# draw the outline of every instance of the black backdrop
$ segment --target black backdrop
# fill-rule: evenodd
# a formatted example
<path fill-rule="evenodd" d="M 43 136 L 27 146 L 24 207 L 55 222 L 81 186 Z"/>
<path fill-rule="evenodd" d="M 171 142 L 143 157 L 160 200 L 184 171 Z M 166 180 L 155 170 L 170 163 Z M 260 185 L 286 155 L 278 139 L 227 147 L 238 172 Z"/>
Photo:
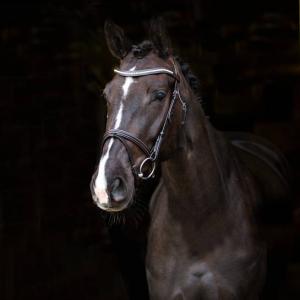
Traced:
<path fill-rule="evenodd" d="M 87 1 L 1 2 L 0 7 L 0 113 L 1 117 L 0 242 L 0 299 L 128 299 L 117 253 L 128 241 L 112 245 L 110 234 L 90 196 L 89 182 L 99 157 L 101 135 L 104 127 L 105 106 L 100 92 L 112 74 L 112 68 L 118 63 L 109 54 L 104 41 L 103 30 L 104 20 L 109 17 L 124 27 L 133 41 L 143 38 L 149 18 L 160 14 L 165 18 L 176 52 L 189 62 L 201 80 L 203 101 L 213 123 L 218 129 L 250 131 L 268 138 L 284 152 L 292 167 L 295 185 L 294 198 L 283 207 L 292 208 L 288 216 L 279 214 L 270 224 L 268 233 L 275 241 L 278 261 L 281 267 L 273 274 L 280 279 L 268 289 L 275 291 L 271 299 L 299 299 L 300 267 L 300 233 L 299 176 L 300 172 L 299 143 L 300 110 L 298 28 L 298 1 L 221 1 L 217 0 L 187 1 L 105 1 Z M 132 235 L 139 235 L 139 228 Z M 143 284 L 136 278 L 136 285 Z"/>

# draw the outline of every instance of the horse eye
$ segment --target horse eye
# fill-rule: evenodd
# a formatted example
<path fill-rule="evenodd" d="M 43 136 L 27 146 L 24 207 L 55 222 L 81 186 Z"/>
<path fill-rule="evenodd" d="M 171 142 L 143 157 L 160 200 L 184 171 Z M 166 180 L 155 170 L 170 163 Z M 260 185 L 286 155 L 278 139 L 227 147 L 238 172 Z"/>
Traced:
<path fill-rule="evenodd" d="M 163 91 L 157 91 L 155 94 L 155 100 L 159 100 L 160 101 L 164 99 L 166 95 L 167 94 Z"/>

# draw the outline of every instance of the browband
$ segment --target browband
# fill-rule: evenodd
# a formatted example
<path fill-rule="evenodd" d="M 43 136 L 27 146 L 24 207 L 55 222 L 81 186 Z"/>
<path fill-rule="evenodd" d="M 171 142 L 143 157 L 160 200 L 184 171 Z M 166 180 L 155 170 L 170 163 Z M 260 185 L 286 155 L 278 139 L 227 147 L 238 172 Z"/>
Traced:
<path fill-rule="evenodd" d="M 162 73 L 170 75 L 176 79 L 178 81 L 179 81 L 179 77 L 172 71 L 168 69 L 162 68 L 151 68 L 147 69 L 143 69 L 134 71 L 123 71 L 116 69 L 114 69 L 114 72 L 122 76 L 129 77 L 134 77 L 145 76 L 149 75 L 162 74 Z"/>

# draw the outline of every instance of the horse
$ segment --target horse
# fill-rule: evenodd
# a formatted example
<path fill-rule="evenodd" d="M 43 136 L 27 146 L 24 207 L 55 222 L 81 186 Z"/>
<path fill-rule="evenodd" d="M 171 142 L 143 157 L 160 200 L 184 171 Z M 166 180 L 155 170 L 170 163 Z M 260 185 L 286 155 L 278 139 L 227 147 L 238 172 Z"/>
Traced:
<path fill-rule="evenodd" d="M 92 178 L 91 187 L 93 200 L 100 209 L 113 215 L 129 210 L 134 203 L 135 189 L 141 182 L 147 183 L 154 176 L 159 176 L 159 181 L 153 193 L 149 204 L 150 222 L 147 238 L 146 269 L 149 296 L 151 300 L 180 299 L 236 299 L 251 300 L 260 298 L 265 279 L 266 265 L 266 249 L 264 241 L 260 237 L 257 221 L 257 209 L 266 189 L 262 191 L 261 187 L 269 183 L 265 176 L 255 176 L 262 171 L 250 166 L 257 162 L 256 166 L 264 165 L 264 161 L 270 161 L 269 167 L 276 170 L 278 184 L 273 189 L 274 194 L 285 193 L 286 183 L 282 160 L 277 151 L 253 137 L 237 134 L 229 136 L 213 127 L 205 114 L 188 74 L 178 59 L 174 56 L 168 35 L 162 21 L 156 20 L 150 25 L 150 38 L 137 45 L 131 45 L 125 35 L 123 29 L 111 22 L 106 22 L 104 30 L 108 47 L 112 55 L 119 59 L 120 65 L 114 70 L 115 76 L 106 86 L 103 93 L 107 103 L 107 114 L 106 131 L 103 137 L 102 152 L 98 168 Z M 273 167 L 276 163 L 283 168 Z"/>

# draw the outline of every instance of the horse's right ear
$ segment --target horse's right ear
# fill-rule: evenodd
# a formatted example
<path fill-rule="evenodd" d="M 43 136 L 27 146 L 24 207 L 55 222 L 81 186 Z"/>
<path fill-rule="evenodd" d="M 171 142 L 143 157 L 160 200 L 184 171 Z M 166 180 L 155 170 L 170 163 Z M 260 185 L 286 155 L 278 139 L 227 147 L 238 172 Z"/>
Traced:
<path fill-rule="evenodd" d="M 171 53 L 171 43 L 167 33 L 165 23 L 162 17 L 155 17 L 157 18 L 153 18 L 150 22 L 149 33 L 150 39 L 153 43 L 157 49 L 161 57 L 168 57 Z"/>
<path fill-rule="evenodd" d="M 130 44 L 126 37 L 125 36 L 123 29 L 115 24 L 111 21 L 107 20 L 104 25 L 104 31 L 107 44 L 110 51 L 112 55 L 120 59 L 124 58 L 127 54 L 128 53 L 130 48 Z"/>

